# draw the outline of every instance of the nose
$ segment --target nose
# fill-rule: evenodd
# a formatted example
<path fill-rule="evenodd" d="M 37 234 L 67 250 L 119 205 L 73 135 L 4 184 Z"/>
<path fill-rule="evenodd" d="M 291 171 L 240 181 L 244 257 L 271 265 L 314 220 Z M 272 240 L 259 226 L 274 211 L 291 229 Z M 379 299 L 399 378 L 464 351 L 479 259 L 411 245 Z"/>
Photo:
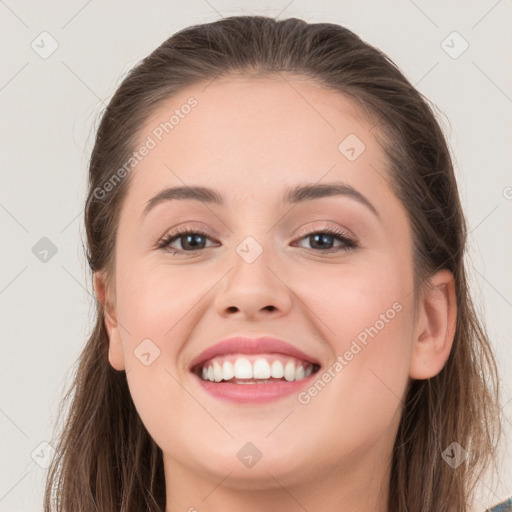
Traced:
<path fill-rule="evenodd" d="M 269 257 L 268 251 L 264 251 L 256 260 L 249 263 L 237 254 L 233 259 L 233 267 L 219 285 L 218 291 L 215 301 L 216 312 L 224 317 L 251 320 L 279 317 L 287 314 L 291 310 L 293 294 L 285 276 L 277 263 Z"/>

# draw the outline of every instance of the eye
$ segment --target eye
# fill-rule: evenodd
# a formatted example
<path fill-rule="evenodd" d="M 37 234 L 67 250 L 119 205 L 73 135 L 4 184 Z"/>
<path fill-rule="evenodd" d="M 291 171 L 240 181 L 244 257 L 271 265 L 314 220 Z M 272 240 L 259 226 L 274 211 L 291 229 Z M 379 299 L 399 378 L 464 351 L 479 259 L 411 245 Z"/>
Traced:
<path fill-rule="evenodd" d="M 311 249 L 325 253 L 331 253 L 350 250 L 358 247 L 357 243 L 350 235 L 335 227 L 326 226 L 321 229 L 304 234 L 300 240 L 306 240 L 311 244 Z M 340 241 L 340 245 L 336 246 L 333 245 L 336 240 Z"/>
<path fill-rule="evenodd" d="M 174 231 L 164 236 L 160 241 L 157 246 L 158 249 L 163 249 L 174 253 L 194 252 L 205 248 L 206 242 L 209 238 L 211 240 L 207 234 L 201 231 L 184 228 L 179 228 Z M 171 246 L 178 240 L 180 247 L 176 248 Z"/>
<path fill-rule="evenodd" d="M 315 231 L 310 231 L 303 234 L 298 241 L 306 240 L 311 244 L 310 249 L 324 253 L 331 253 L 350 250 L 358 247 L 357 243 L 350 235 L 335 227 L 326 226 Z M 207 248 L 206 243 L 211 239 L 205 232 L 195 229 L 190 228 L 179 228 L 165 235 L 157 245 L 157 249 L 162 249 L 176 254 L 188 252 L 197 252 L 203 249 Z M 340 243 L 337 247 L 333 245 L 336 240 Z M 179 247 L 172 247 L 177 242 L 179 242 Z"/>

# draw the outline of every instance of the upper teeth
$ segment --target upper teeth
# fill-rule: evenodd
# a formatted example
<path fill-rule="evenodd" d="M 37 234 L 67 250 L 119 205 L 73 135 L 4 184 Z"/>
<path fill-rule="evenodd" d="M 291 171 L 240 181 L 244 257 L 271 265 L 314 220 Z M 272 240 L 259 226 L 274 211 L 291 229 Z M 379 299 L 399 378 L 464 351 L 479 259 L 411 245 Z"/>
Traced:
<path fill-rule="evenodd" d="M 313 368 L 312 364 L 290 359 L 283 364 L 280 360 L 274 360 L 271 364 L 266 358 L 258 357 L 252 363 L 248 358 L 242 357 L 238 357 L 234 361 L 226 360 L 222 362 L 215 360 L 211 361 L 202 367 L 202 379 L 214 382 L 227 381 L 233 379 L 252 379 L 265 380 L 272 377 L 278 379 L 283 378 L 288 381 L 300 380 L 311 375 Z"/>

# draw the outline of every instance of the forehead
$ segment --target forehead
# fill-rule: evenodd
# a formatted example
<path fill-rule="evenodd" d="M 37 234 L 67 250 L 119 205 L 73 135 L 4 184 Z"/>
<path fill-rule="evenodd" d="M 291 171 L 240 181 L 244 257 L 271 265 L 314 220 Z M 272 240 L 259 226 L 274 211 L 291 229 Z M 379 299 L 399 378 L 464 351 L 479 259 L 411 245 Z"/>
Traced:
<path fill-rule="evenodd" d="M 150 116 L 140 131 L 137 146 L 151 145 L 151 149 L 135 167 L 132 186 L 141 194 L 147 196 L 164 183 L 186 185 L 195 182 L 226 190 L 233 190 L 235 195 L 240 198 L 251 192 L 265 191 L 266 196 L 274 189 L 290 186 L 297 182 L 346 179 L 353 185 L 379 177 L 372 168 L 384 169 L 386 160 L 371 128 L 353 99 L 336 91 L 324 88 L 307 77 L 286 75 L 277 75 L 270 77 L 258 77 L 232 76 L 188 87 L 159 105 Z"/>

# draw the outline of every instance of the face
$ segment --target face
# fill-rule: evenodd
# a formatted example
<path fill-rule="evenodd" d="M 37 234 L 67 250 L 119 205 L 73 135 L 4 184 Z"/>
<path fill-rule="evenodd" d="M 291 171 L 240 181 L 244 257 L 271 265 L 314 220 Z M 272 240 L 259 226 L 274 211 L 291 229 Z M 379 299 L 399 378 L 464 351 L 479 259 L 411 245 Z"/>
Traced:
<path fill-rule="evenodd" d="M 115 297 L 112 317 L 109 321 L 110 362 L 117 370 L 126 369 L 130 391 L 143 423 L 164 454 L 166 475 L 194 474 L 217 483 L 228 474 L 231 487 L 257 488 L 296 485 L 317 480 L 324 482 L 341 474 L 354 479 L 388 463 L 409 376 L 413 330 L 413 276 L 411 235 L 406 212 L 389 187 L 387 160 L 372 131 L 351 99 L 296 77 L 255 79 L 236 77 L 188 88 L 159 107 L 140 132 L 140 145 L 150 148 L 136 166 L 121 212 L 116 241 Z M 237 381 L 206 383 L 194 363 L 204 361 L 203 352 L 226 338 L 248 337 L 246 344 L 223 346 L 209 356 L 214 381 L 231 362 L 239 371 Z M 219 201 L 203 195 L 200 199 L 160 193 L 170 187 L 212 188 Z M 267 378 L 277 360 L 285 366 L 290 360 L 295 363 L 290 378 Z M 247 361 L 267 360 L 248 367 L 266 382 L 243 383 Z M 277 338 L 289 345 L 257 345 L 262 337 Z M 299 194 L 300 186 L 317 188 Z"/>

